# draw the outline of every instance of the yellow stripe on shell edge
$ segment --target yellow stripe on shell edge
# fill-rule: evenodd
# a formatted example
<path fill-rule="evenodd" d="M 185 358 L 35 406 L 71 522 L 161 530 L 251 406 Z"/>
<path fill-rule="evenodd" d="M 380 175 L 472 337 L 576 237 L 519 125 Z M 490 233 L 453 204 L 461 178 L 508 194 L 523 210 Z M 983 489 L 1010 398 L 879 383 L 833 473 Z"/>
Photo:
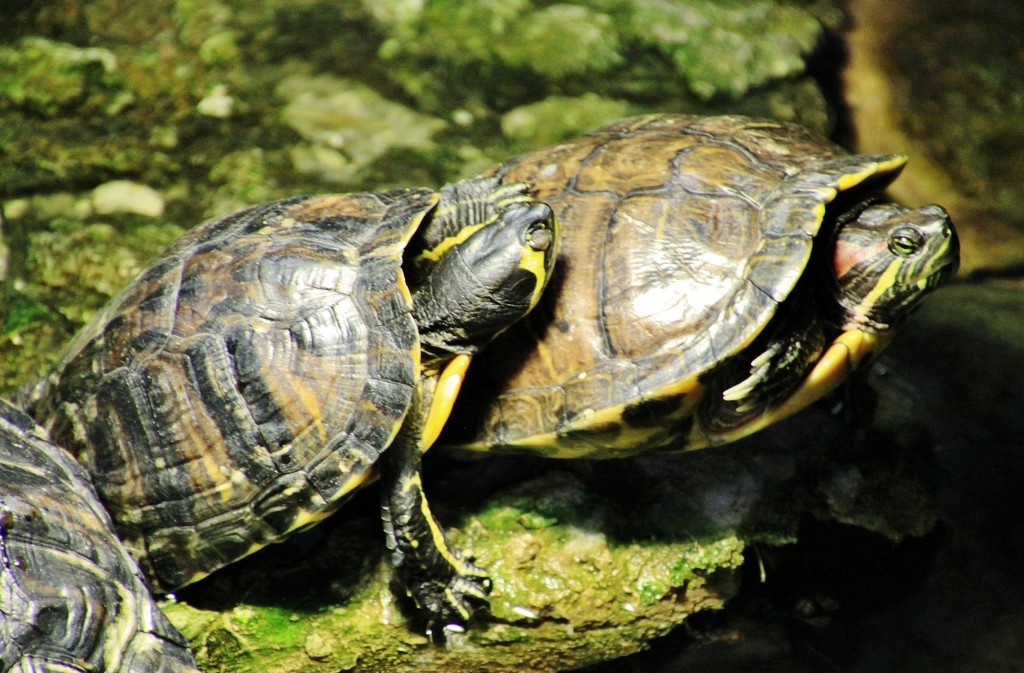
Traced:
<path fill-rule="evenodd" d="M 873 175 L 893 173 L 901 169 L 908 161 L 908 157 L 904 155 L 894 155 L 886 160 L 874 162 L 862 171 L 841 176 L 837 182 L 836 187 L 840 192 L 848 190 L 859 185 Z"/>

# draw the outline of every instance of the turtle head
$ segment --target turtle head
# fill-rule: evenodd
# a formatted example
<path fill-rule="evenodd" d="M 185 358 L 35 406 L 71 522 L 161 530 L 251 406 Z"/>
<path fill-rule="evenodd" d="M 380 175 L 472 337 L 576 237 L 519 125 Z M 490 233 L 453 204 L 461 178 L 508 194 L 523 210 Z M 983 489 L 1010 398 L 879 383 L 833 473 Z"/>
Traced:
<path fill-rule="evenodd" d="M 929 292 L 952 277 L 959 264 L 959 244 L 956 232 L 946 210 L 936 204 L 912 209 L 894 204 L 881 204 L 867 207 L 840 222 L 835 241 L 833 265 L 839 288 L 839 302 L 844 310 L 844 329 L 855 328 L 886 330 L 900 323 Z"/>
<path fill-rule="evenodd" d="M 497 192 L 490 217 L 483 222 L 464 226 L 419 256 L 429 260 L 428 271 L 413 292 L 413 313 L 419 329 L 424 364 L 456 355 L 473 355 L 504 330 L 531 311 L 537 304 L 552 273 L 557 255 L 558 225 L 550 206 L 528 196 L 525 185 L 518 185 L 513 195 Z"/>

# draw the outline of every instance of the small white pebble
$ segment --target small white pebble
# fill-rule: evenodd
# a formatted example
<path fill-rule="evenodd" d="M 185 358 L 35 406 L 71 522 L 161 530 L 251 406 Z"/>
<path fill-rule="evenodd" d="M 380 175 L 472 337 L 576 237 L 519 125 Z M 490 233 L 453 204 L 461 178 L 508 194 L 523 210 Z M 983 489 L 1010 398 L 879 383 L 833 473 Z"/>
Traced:
<path fill-rule="evenodd" d="M 202 115 L 219 118 L 225 118 L 230 117 L 234 109 L 235 101 L 233 97 L 228 94 L 227 86 L 222 85 L 216 85 L 204 98 L 199 101 L 196 107 L 197 111 Z"/>
<path fill-rule="evenodd" d="M 456 109 L 452 115 L 452 120 L 460 126 L 467 127 L 473 124 L 475 118 L 473 114 L 467 110 L 463 109 Z"/>
<path fill-rule="evenodd" d="M 540 616 L 534 611 L 526 607 L 520 606 L 516 606 L 512 608 L 513 612 L 528 619 L 536 619 Z"/>
<path fill-rule="evenodd" d="M 165 202 L 163 197 L 153 188 L 143 184 L 125 180 L 116 180 L 99 185 L 92 191 L 91 200 L 93 211 L 99 215 L 118 213 L 131 213 L 151 217 L 159 217 L 164 213 Z"/>

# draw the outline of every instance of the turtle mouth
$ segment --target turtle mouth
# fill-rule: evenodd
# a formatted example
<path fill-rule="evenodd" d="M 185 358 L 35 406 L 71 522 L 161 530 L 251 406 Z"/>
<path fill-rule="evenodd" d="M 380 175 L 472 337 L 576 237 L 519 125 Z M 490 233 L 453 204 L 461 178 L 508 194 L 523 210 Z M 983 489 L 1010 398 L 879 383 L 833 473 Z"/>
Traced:
<path fill-rule="evenodd" d="M 929 287 L 936 285 L 942 284 L 953 279 L 956 275 L 959 268 L 959 257 L 949 261 L 929 276 Z"/>
<path fill-rule="evenodd" d="M 958 234 L 950 222 L 949 226 L 950 240 L 949 246 L 951 250 L 950 258 L 945 267 L 941 270 L 945 275 L 945 279 L 952 279 L 956 274 L 959 269 L 961 256 L 960 255 L 960 246 Z"/>
<path fill-rule="evenodd" d="M 915 280 L 903 283 L 894 283 L 892 307 L 890 314 L 896 316 L 907 316 L 915 312 L 921 304 L 923 299 L 934 290 L 952 280 L 958 271 L 960 258 L 959 253 L 959 243 L 955 231 L 950 225 L 945 250 L 938 251 L 932 258 L 930 268 Z M 891 320 L 893 325 L 901 323 L 902 319 L 896 317 Z"/>
<path fill-rule="evenodd" d="M 951 281 L 957 274 L 959 267 L 959 255 L 957 254 L 948 259 L 942 260 L 928 273 L 920 281 L 898 284 L 908 287 L 919 286 L 922 290 L 931 289 Z"/>
<path fill-rule="evenodd" d="M 943 243 L 933 257 L 933 268 L 927 279 L 929 288 L 951 280 L 956 274 L 960 265 L 960 244 L 958 235 L 947 214 L 937 206 L 928 206 L 924 210 L 933 209 L 941 210 L 941 214 L 944 220 L 941 225 L 941 229 L 935 236 Z"/>

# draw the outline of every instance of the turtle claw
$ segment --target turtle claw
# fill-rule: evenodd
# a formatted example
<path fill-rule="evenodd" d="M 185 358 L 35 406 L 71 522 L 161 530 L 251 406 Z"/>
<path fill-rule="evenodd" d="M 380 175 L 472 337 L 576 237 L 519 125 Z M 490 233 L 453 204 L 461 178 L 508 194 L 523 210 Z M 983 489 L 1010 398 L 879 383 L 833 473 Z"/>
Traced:
<path fill-rule="evenodd" d="M 472 559 L 464 560 L 462 554 L 449 547 L 440 529 L 432 527 L 436 535 L 427 537 L 414 531 L 397 535 L 389 531 L 389 548 L 396 577 L 426 622 L 428 633 L 439 634 L 444 630 L 464 629 L 477 610 L 488 605 L 488 597 L 493 585 L 485 571 L 472 563 Z"/>
<path fill-rule="evenodd" d="M 751 361 L 750 375 L 745 379 L 722 392 L 723 401 L 739 403 L 736 411 L 743 413 L 759 406 L 758 399 L 761 395 L 755 395 L 762 383 L 769 379 L 772 372 L 772 364 L 782 348 L 777 342 L 771 345 L 762 353 Z"/>
<path fill-rule="evenodd" d="M 456 574 L 449 583 L 448 589 L 450 593 L 463 597 L 461 602 L 470 601 L 477 604 L 486 604 L 489 595 L 493 587 L 491 579 L 483 569 L 473 564 L 474 558 L 468 557 L 462 563 Z M 461 556 L 457 551 L 456 558 Z"/>
<path fill-rule="evenodd" d="M 441 645 L 449 646 L 461 635 L 466 633 L 469 622 L 478 610 L 488 606 L 487 595 L 490 589 L 490 580 L 486 578 L 468 578 L 464 576 L 455 576 L 446 587 L 435 586 L 428 589 L 426 593 L 410 588 L 409 593 L 425 622 L 425 633 L 431 641 Z"/>
<path fill-rule="evenodd" d="M 779 329 L 779 333 L 764 345 L 763 350 L 750 360 L 748 376 L 722 393 L 722 400 L 733 404 L 732 413 L 744 415 L 770 408 L 782 401 L 797 387 L 821 356 L 824 350 L 826 338 L 823 328 L 808 315 L 800 313 L 786 316 Z"/>
<path fill-rule="evenodd" d="M 457 551 L 453 551 L 450 560 L 454 562 L 447 570 L 451 573 L 447 582 L 440 581 L 436 576 L 408 587 L 409 592 L 414 601 L 427 618 L 429 633 L 444 633 L 447 640 L 447 634 L 464 632 L 467 624 L 478 609 L 488 606 L 487 599 L 492 587 L 492 581 L 482 569 L 472 564 L 471 560 L 463 560 Z M 439 569 L 434 568 L 432 575 Z"/>

